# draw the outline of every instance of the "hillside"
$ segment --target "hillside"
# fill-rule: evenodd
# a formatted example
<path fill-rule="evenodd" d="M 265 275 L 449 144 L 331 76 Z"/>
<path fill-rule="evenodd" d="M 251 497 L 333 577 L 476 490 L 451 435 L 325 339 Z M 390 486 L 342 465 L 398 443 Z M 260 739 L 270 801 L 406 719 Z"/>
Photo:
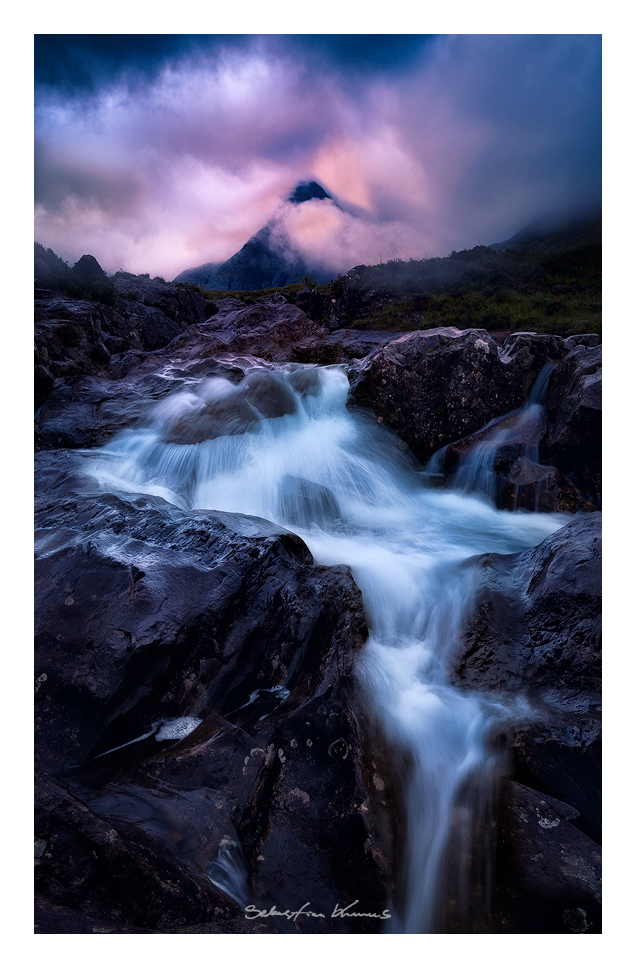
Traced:
<path fill-rule="evenodd" d="M 522 251 L 534 251 L 547 253 L 556 252 L 593 245 L 602 245 L 602 222 L 600 212 L 596 211 L 585 215 L 562 218 L 547 216 L 532 221 L 507 240 L 489 246 L 494 250 L 502 252 L 511 249 Z"/>
<path fill-rule="evenodd" d="M 396 260 L 374 266 L 358 266 L 332 284 L 330 294 L 332 312 L 338 316 L 340 325 L 363 329 L 402 330 L 428 329 L 441 326 L 480 327 L 489 330 L 526 329 L 563 335 L 584 332 L 601 332 L 601 245 L 589 245 L 556 253 L 509 250 L 501 253 L 483 245 L 440 258 L 404 261 Z"/>

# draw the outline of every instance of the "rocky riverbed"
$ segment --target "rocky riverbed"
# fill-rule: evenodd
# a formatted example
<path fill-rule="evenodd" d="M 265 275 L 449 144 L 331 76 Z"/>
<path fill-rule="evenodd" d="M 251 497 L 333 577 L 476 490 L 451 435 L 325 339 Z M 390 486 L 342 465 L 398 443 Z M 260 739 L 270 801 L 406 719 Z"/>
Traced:
<path fill-rule="evenodd" d="M 347 375 L 348 413 L 358 416 L 349 456 L 375 463 L 374 443 L 383 440 L 382 460 L 436 499 L 457 493 L 459 467 L 480 446 L 494 492 L 470 499 L 518 523 L 540 522 L 538 540 L 491 548 L 462 560 L 473 577 L 471 603 L 451 635 L 444 673 L 456 696 L 482 695 L 519 706 L 485 741 L 487 753 L 498 752 L 497 804 L 486 822 L 495 868 L 490 902 L 480 874 L 473 877 L 483 904 L 459 926 L 451 909 L 436 932 L 600 933 L 600 704 L 601 350 L 597 338 L 512 333 L 498 343 L 484 331 L 450 328 L 402 334 L 326 329 L 279 295 L 248 306 L 231 298 L 212 304 L 195 291 L 158 283 L 126 281 L 114 307 L 45 294 L 36 300 L 36 694 L 36 924 L 38 932 L 193 933 L 375 933 L 387 930 L 382 914 L 400 912 L 405 844 L 405 777 L 415 756 L 390 732 L 363 689 L 358 671 L 378 625 L 354 567 L 323 561 L 311 537 L 348 530 L 347 494 L 308 466 L 279 474 L 276 497 L 257 514 L 206 499 L 204 484 L 218 454 L 234 469 L 240 445 L 250 449 L 306 408 L 311 417 L 330 390 L 317 368 L 331 367 L 337 389 Z M 542 373 L 548 374 L 542 402 L 531 415 L 525 404 Z M 297 908 L 308 901 L 317 916 L 245 915 Z M 359 917 L 329 916 L 356 901 Z"/>

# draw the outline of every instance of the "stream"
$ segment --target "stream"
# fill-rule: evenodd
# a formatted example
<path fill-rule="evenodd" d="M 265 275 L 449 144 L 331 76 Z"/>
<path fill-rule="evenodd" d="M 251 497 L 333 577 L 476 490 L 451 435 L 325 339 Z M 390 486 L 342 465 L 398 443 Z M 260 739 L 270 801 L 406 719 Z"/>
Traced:
<path fill-rule="evenodd" d="M 458 472 L 451 488 L 434 487 L 436 459 L 427 471 L 418 467 L 405 446 L 372 417 L 347 406 L 349 387 L 345 366 L 275 365 L 244 359 L 241 379 L 184 376 L 176 392 L 162 399 L 139 426 L 127 430 L 91 456 L 91 471 L 107 489 L 158 495 L 180 507 L 236 512 L 271 520 L 303 537 L 318 564 L 348 564 L 363 595 L 370 636 L 356 663 L 361 694 L 393 751 L 402 752 L 395 769 L 400 772 L 398 868 L 396 892 L 388 904 L 393 916 L 383 930 L 396 933 L 464 932 L 489 909 L 490 862 L 498 781 L 506 767 L 497 738 L 526 713 L 526 702 L 483 695 L 454 687 L 449 675 L 463 625 L 472 609 L 478 576 L 474 557 L 484 553 L 515 553 L 534 546 L 569 520 L 569 515 L 496 510 L 491 497 L 490 443 L 479 445 Z M 546 372 L 525 405 L 494 430 L 501 437 L 539 418 Z"/>

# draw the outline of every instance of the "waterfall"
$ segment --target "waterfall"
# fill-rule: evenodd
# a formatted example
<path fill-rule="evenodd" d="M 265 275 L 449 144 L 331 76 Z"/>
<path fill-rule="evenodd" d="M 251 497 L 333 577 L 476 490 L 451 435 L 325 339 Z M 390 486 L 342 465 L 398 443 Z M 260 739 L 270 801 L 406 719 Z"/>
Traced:
<path fill-rule="evenodd" d="M 494 502 L 497 496 L 499 478 L 496 459 L 509 455 L 537 465 L 539 461 L 539 444 L 545 425 L 545 408 L 543 401 L 551 373 L 554 367 L 553 363 L 546 363 L 536 379 L 527 399 L 521 407 L 491 421 L 469 439 L 477 439 L 468 452 L 461 457 L 457 467 L 448 482 L 449 487 L 468 493 L 479 494 Z M 445 456 L 449 445 L 434 453 L 428 464 L 425 474 L 435 481 L 444 477 Z M 518 489 L 516 485 L 514 509 L 517 505 Z M 537 483 L 536 509 L 539 499 Z"/>
<path fill-rule="evenodd" d="M 362 694 L 393 751 L 401 754 L 393 766 L 399 785 L 398 868 L 396 891 L 388 904 L 394 916 L 385 931 L 402 933 L 477 932 L 489 908 L 489 865 L 493 802 L 502 765 L 496 738 L 519 715 L 513 703 L 460 690 L 451 684 L 448 672 L 463 624 L 473 605 L 477 573 L 471 558 L 485 552 L 514 553 L 535 545 L 568 521 L 565 515 L 498 511 L 477 488 L 477 461 L 471 485 L 459 479 L 452 489 L 430 488 L 400 442 L 368 416 L 347 407 L 349 386 L 344 366 L 275 365 L 243 361 L 244 377 L 236 384 L 223 377 L 185 379 L 182 387 L 151 410 L 144 423 L 121 434 L 91 458 L 91 471 L 107 488 L 156 494 L 181 507 L 245 513 L 275 521 L 300 535 L 321 565 L 349 564 L 363 597 L 371 636 L 358 660 L 357 675 Z M 521 426 L 541 404 L 531 400 L 510 417 Z"/>

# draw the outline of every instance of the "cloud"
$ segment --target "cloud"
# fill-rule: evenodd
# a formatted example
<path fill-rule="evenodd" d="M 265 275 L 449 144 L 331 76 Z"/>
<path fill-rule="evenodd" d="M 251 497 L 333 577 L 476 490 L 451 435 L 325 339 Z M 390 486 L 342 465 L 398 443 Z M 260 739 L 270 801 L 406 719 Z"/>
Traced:
<path fill-rule="evenodd" d="M 342 268 L 391 256 L 435 254 L 504 238 L 553 205 L 575 206 L 600 190 L 600 39 L 593 35 L 409 37 L 306 36 L 210 38 L 187 35 L 149 35 L 136 46 L 107 36 L 102 42 L 80 36 L 56 43 L 69 54 L 64 67 L 54 68 L 55 42 L 43 43 L 37 92 L 36 238 L 69 260 L 91 251 L 109 272 L 123 268 L 172 278 L 188 266 L 225 260 L 280 210 L 281 201 L 300 179 L 311 173 L 342 206 L 316 203 L 291 208 L 281 217 L 298 247 Z"/>

